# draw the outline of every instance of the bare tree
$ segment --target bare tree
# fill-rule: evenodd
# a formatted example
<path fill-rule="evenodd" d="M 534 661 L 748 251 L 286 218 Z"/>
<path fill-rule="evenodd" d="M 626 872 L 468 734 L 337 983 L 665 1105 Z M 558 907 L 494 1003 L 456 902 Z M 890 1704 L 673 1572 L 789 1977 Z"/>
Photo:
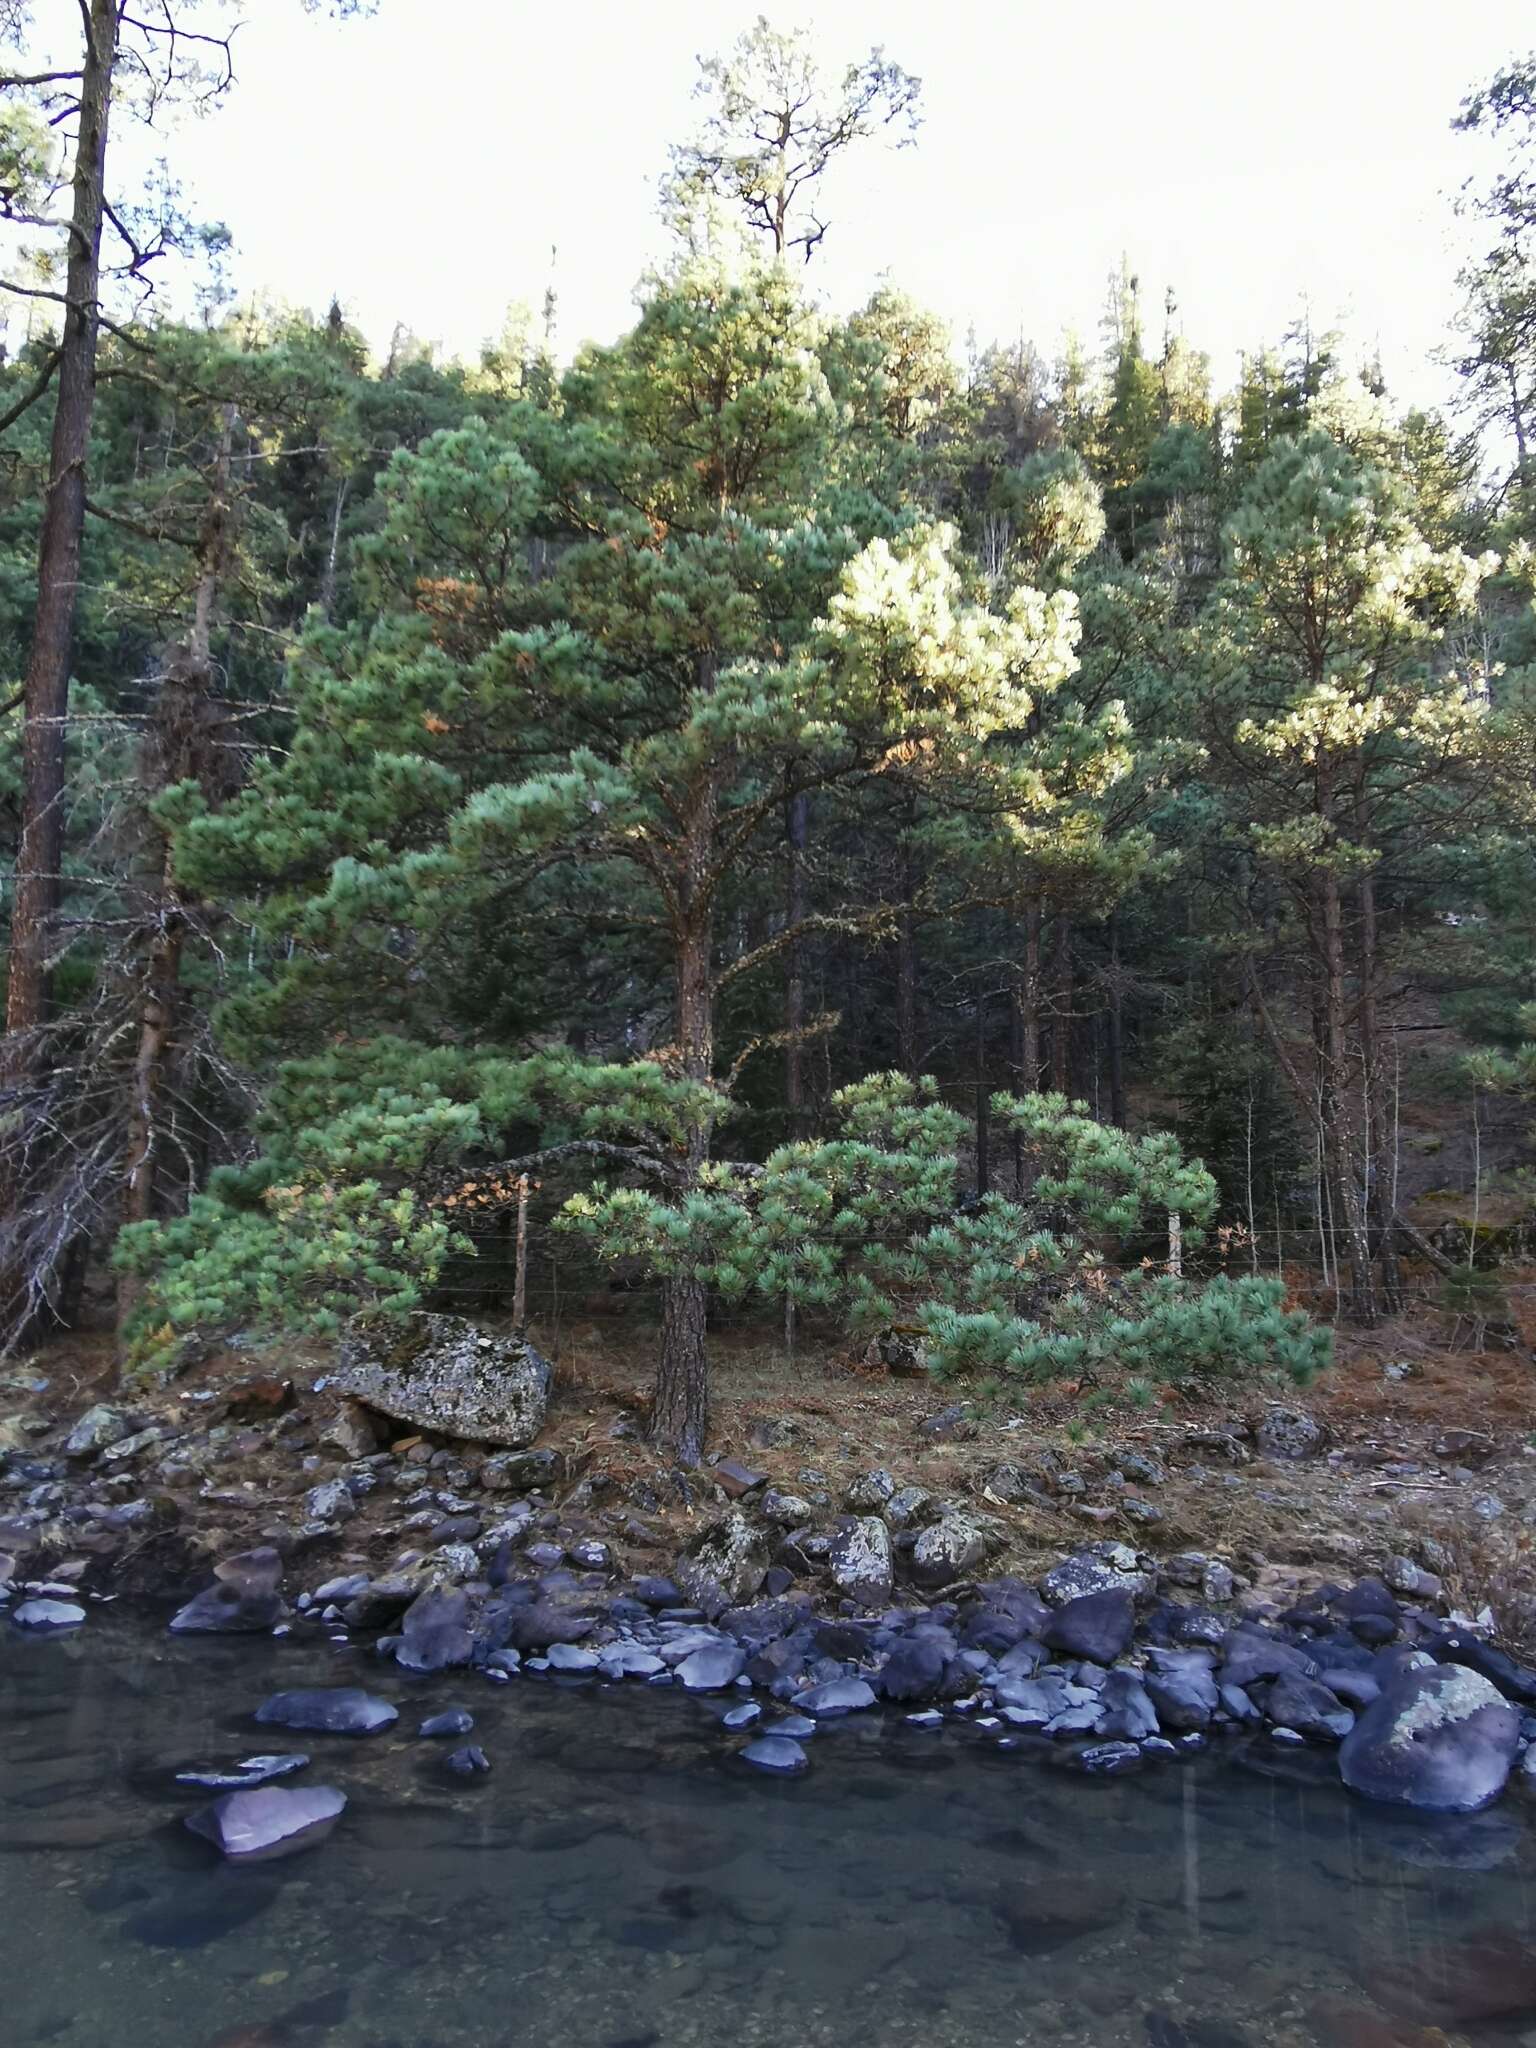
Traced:
<path fill-rule="evenodd" d="M 706 197 L 736 207 L 751 227 L 770 237 L 776 256 L 798 247 L 808 261 L 830 225 L 819 213 L 821 183 L 834 161 L 853 144 L 887 129 L 896 129 L 898 145 L 911 140 L 918 124 L 921 81 L 890 61 L 878 46 L 834 80 L 822 75 L 808 30 L 778 31 L 761 15 L 726 55 L 701 58 L 696 93 L 707 109 L 696 137 L 671 149 L 672 169 L 663 191 L 664 208 L 678 224 L 687 224 Z"/>

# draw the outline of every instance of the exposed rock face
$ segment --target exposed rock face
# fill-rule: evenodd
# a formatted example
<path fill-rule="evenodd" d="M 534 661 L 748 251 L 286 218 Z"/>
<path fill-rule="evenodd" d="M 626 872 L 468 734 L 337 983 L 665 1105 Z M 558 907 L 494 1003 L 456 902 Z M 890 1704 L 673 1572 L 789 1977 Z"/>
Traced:
<path fill-rule="evenodd" d="M 243 1633 L 266 1632 L 288 1612 L 279 1590 L 283 1571 L 281 1556 L 274 1548 L 263 1547 L 222 1560 L 215 1568 L 214 1581 L 177 1612 L 168 1625 L 173 1633 Z"/>
<path fill-rule="evenodd" d="M 767 1536 L 740 1510 L 734 1508 L 695 1537 L 674 1571 L 678 1583 L 700 1608 L 712 1616 L 749 1601 L 761 1586 L 768 1566 Z"/>
<path fill-rule="evenodd" d="M 542 1426 L 547 1408 L 552 1368 L 524 1339 L 488 1334 L 464 1318 L 421 1311 L 407 1319 L 406 1333 L 393 1343 L 356 1329 L 343 1347 L 339 1366 L 329 1386 L 396 1420 L 464 1439 L 521 1448 L 529 1444 Z"/>
<path fill-rule="evenodd" d="M 187 1827 L 210 1841 L 227 1859 L 244 1863 L 272 1860 L 314 1846 L 328 1834 L 347 1803 L 342 1792 L 323 1786 L 286 1787 L 267 1785 L 255 1789 L 233 1792 L 186 1818 Z"/>
<path fill-rule="evenodd" d="M 1429 1811 L 1469 1814 L 1490 1804 L 1503 1790 L 1520 1744 L 1520 1716 L 1489 1680 L 1462 1665 L 1446 1664 L 1404 1671 L 1362 1714 L 1341 1748 L 1340 1767 L 1345 1784 L 1363 1796 Z"/>

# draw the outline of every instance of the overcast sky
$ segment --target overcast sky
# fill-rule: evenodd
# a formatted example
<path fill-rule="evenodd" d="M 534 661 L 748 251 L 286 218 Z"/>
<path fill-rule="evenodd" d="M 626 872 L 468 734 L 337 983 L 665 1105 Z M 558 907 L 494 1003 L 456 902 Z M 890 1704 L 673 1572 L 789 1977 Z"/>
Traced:
<path fill-rule="evenodd" d="M 1239 349 L 1276 339 L 1307 296 L 1318 326 L 1344 322 L 1363 353 L 1379 344 L 1391 386 L 1402 398 L 1435 399 L 1447 384 L 1428 359 L 1444 339 L 1461 234 L 1450 201 L 1477 155 L 1448 125 L 1463 92 L 1536 40 L 1527 0 L 1290 0 L 1282 8 L 1241 0 L 1009 7 L 992 0 L 843 0 L 775 13 L 781 26 L 807 20 L 834 67 L 878 43 L 923 81 L 924 124 L 913 149 L 867 147 L 831 192 L 831 228 L 809 274 L 833 308 L 850 308 L 885 276 L 985 340 L 1027 334 L 1053 355 L 1069 326 L 1094 339 L 1108 272 L 1124 250 L 1141 278 L 1153 335 L 1171 284 L 1187 335 L 1211 351 L 1219 383 L 1231 380 Z M 397 320 L 454 353 L 472 354 L 515 297 L 539 303 L 555 247 L 561 354 L 628 323 L 637 277 L 663 250 L 654 193 L 668 142 L 689 130 L 696 54 L 724 47 L 760 10 L 749 0 L 589 0 L 569 8 L 520 0 L 380 0 L 375 18 L 341 25 L 307 19 L 291 0 L 245 0 L 236 89 L 220 112 L 178 136 L 174 156 L 194 203 L 234 231 L 237 284 L 322 311 L 334 292 L 380 350 Z"/>

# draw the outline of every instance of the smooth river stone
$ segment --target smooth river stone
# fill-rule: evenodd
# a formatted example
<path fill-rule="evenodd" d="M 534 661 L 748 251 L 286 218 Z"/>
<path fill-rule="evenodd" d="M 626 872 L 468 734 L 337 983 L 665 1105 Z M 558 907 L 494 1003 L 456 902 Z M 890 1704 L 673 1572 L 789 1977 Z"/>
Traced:
<path fill-rule="evenodd" d="M 301 1730 L 361 1735 L 371 1733 L 391 1725 L 397 1718 L 396 1708 L 356 1687 L 293 1690 L 274 1695 L 255 1711 L 256 1722 Z"/>
<path fill-rule="evenodd" d="M 229 1860 L 244 1863 L 273 1860 L 312 1846 L 324 1839 L 347 1804 L 344 1794 L 326 1785 L 295 1788 L 266 1785 L 255 1789 L 232 1792 L 186 1818 L 186 1827 L 210 1841 Z"/>

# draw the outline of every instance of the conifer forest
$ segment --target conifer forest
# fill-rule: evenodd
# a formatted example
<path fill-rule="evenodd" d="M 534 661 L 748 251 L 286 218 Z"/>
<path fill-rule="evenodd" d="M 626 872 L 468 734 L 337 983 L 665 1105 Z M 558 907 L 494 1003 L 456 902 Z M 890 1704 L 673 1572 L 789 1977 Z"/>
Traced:
<path fill-rule="evenodd" d="M 477 0 L 0 0 L 0 2037 L 34 2048 L 1440 2048 L 1536 2041 L 1536 66 L 1508 0 L 1457 16 L 1425 4 L 1060 14 L 845 0 L 804 24 L 695 0 L 548 14 Z"/>

